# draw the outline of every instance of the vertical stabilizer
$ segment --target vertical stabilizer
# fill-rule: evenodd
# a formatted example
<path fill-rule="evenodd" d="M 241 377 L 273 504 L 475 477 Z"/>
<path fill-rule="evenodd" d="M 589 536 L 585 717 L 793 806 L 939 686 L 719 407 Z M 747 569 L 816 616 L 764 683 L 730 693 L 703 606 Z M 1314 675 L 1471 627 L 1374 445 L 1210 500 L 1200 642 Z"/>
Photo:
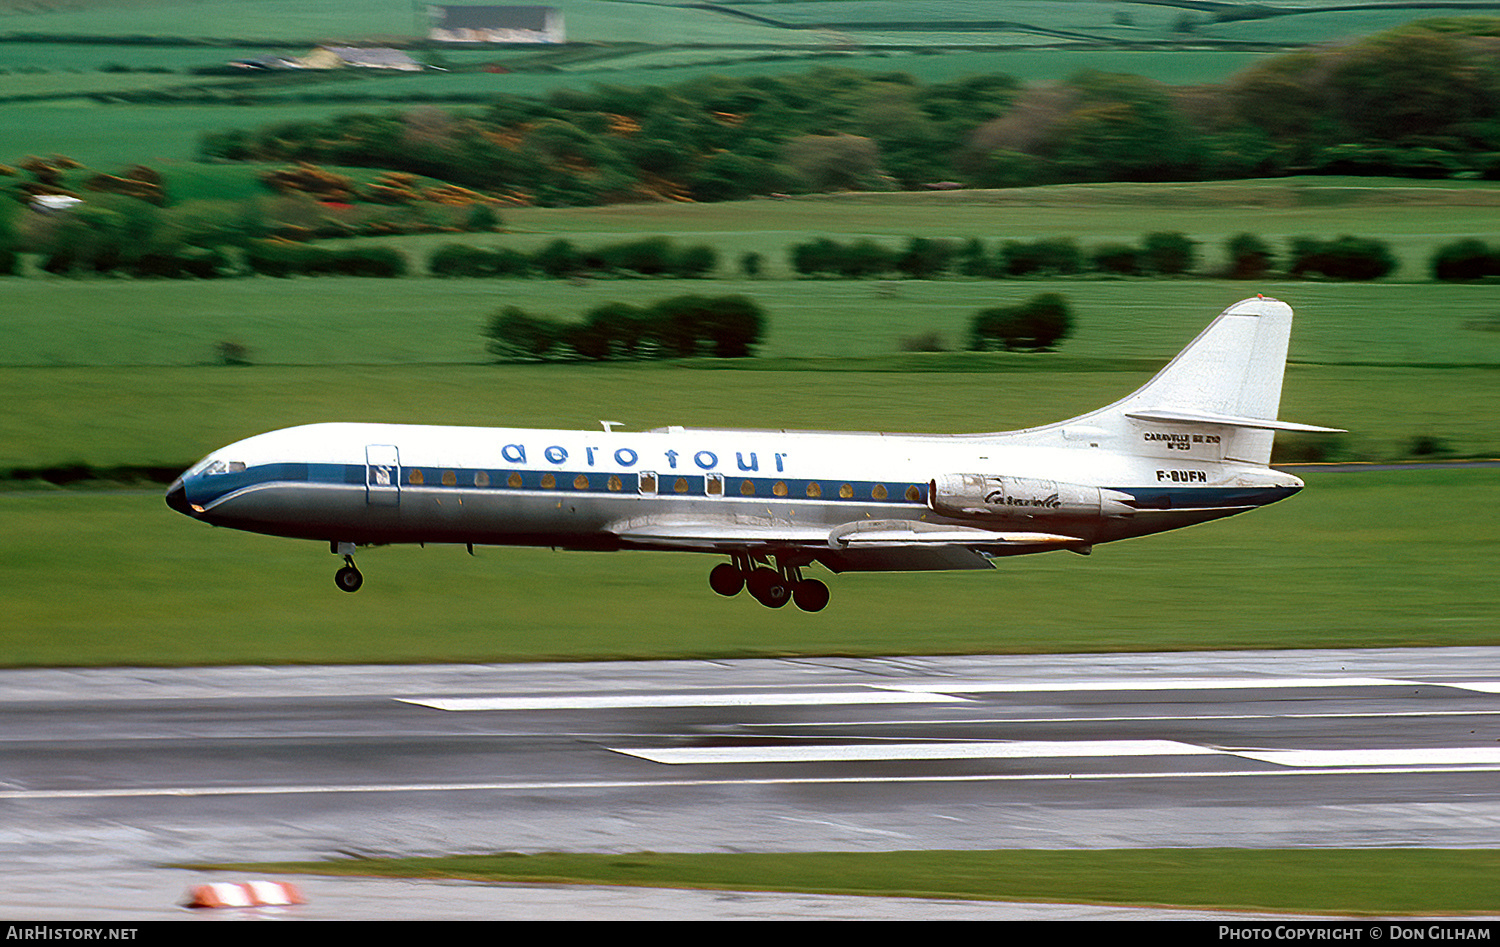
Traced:
<path fill-rule="evenodd" d="M 1276 430 L 1327 432 L 1339 430 L 1277 420 L 1293 313 L 1287 303 L 1260 296 L 1230 306 L 1148 383 L 1117 403 L 1066 424 L 1084 423 L 1128 435 L 1141 454 L 1171 456 L 1176 443 L 1217 445 L 1215 453 L 1223 461 L 1268 465 Z"/>
<path fill-rule="evenodd" d="M 1226 310 L 1149 382 L 1124 401 L 1126 411 L 1139 408 L 1181 409 L 1227 417 L 1273 421 L 1277 418 L 1293 312 L 1288 305 L 1278 300 L 1259 297 L 1239 302 Z"/>

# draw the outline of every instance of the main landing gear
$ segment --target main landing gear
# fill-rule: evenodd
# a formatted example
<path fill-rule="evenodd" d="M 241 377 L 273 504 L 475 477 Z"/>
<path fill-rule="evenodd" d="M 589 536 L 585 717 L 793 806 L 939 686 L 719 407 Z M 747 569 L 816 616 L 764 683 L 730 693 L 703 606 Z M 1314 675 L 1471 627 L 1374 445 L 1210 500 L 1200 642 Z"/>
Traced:
<path fill-rule="evenodd" d="M 730 598 L 746 588 L 758 602 L 770 608 L 779 608 L 793 600 L 800 609 L 809 612 L 821 611 L 828 603 L 830 595 L 827 585 L 816 579 L 803 578 L 800 564 L 787 563 L 778 557 L 776 568 L 771 567 L 765 557 L 757 557 L 762 565 L 756 566 L 750 555 L 738 553 L 733 555 L 733 562 L 717 565 L 710 573 L 709 583 L 714 592 Z"/>
<path fill-rule="evenodd" d="M 342 555 L 346 564 L 335 573 L 334 582 L 341 591 L 352 593 L 358 591 L 363 583 L 363 576 L 356 566 L 353 559 L 354 544 L 350 543 L 332 542 L 330 551 Z"/>

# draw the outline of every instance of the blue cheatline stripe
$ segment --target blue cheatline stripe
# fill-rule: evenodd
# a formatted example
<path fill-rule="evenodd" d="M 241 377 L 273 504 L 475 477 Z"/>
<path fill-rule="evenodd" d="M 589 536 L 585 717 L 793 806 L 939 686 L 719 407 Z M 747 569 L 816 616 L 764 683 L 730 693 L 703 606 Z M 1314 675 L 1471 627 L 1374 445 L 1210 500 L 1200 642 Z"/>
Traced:
<path fill-rule="evenodd" d="M 843 481 L 725 475 L 722 479 L 668 470 L 656 472 L 656 496 L 720 496 L 708 493 L 710 483 L 721 489 L 724 497 L 741 499 L 870 502 L 927 505 L 928 484 L 899 481 Z M 640 473 L 563 470 L 402 466 L 399 477 L 401 489 L 423 489 L 501 492 L 554 490 L 572 492 L 637 494 L 641 489 Z M 326 464 L 264 464 L 238 472 L 199 478 L 193 489 L 193 502 L 207 503 L 248 486 L 281 482 L 305 482 L 365 486 L 368 474 L 366 465 Z"/>
<path fill-rule="evenodd" d="M 1107 488 L 1132 496 L 1136 507 L 1142 510 L 1192 509 L 1218 507 L 1230 508 L 1265 505 L 1285 498 L 1297 492 L 1299 487 L 1178 487 L 1119 487 Z"/>
<path fill-rule="evenodd" d="M 719 496 L 707 493 L 710 482 L 721 483 L 724 497 L 735 499 L 876 502 L 927 506 L 929 484 L 900 481 L 845 481 L 724 475 L 722 481 L 713 481 L 705 475 L 667 471 L 656 471 L 656 496 Z M 554 490 L 573 493 L 638 494 L 642 485 L 639 473 L 590 470 L 486 469 L 402 466 L 400 488 L 501 492 Z M 275 463 L 256 466 L 237 472 L 198 477 L 192 492 L 193 502 L 205 504 L 248 486 L 275 482 L 365 485 L 367 473 L 366 465 Z M 1298 491 L 1290 487 L 1152 487 L 1106 487 L 1131 496 L 1141 510 L 1260 506 L 1283 499 Z M 413 483 L 413 476 L 420 471 L 420 483 Z"/>

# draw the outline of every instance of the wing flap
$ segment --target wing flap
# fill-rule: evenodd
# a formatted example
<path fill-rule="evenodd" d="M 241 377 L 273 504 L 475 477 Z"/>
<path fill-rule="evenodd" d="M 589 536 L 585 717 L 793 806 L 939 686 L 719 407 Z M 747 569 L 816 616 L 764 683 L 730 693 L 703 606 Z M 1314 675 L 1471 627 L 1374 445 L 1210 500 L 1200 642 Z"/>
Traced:
<path fill-rule="evenodd" d="M 999 546 L 1076 546 L 1087 544 L 1078 537 L 1043 532 L 999 531 L 905 520 L 869 520 L 851 522 L 835 528 L 827 536 L 828 544 L 835 548 L 922 545 Z"/>

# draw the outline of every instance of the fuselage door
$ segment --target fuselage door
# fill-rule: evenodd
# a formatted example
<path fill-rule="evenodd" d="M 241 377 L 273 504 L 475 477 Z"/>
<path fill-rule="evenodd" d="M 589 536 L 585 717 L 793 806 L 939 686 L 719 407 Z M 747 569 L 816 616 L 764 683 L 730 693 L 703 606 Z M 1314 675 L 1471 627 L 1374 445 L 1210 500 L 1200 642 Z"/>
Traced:
<path fill-rule="evenodd" d="M 366 445 L 366 484 L 368 505 L 398 506 L 400 502 L 400 486 L 401 474 L 398 450 L 395 445 Z"/>

